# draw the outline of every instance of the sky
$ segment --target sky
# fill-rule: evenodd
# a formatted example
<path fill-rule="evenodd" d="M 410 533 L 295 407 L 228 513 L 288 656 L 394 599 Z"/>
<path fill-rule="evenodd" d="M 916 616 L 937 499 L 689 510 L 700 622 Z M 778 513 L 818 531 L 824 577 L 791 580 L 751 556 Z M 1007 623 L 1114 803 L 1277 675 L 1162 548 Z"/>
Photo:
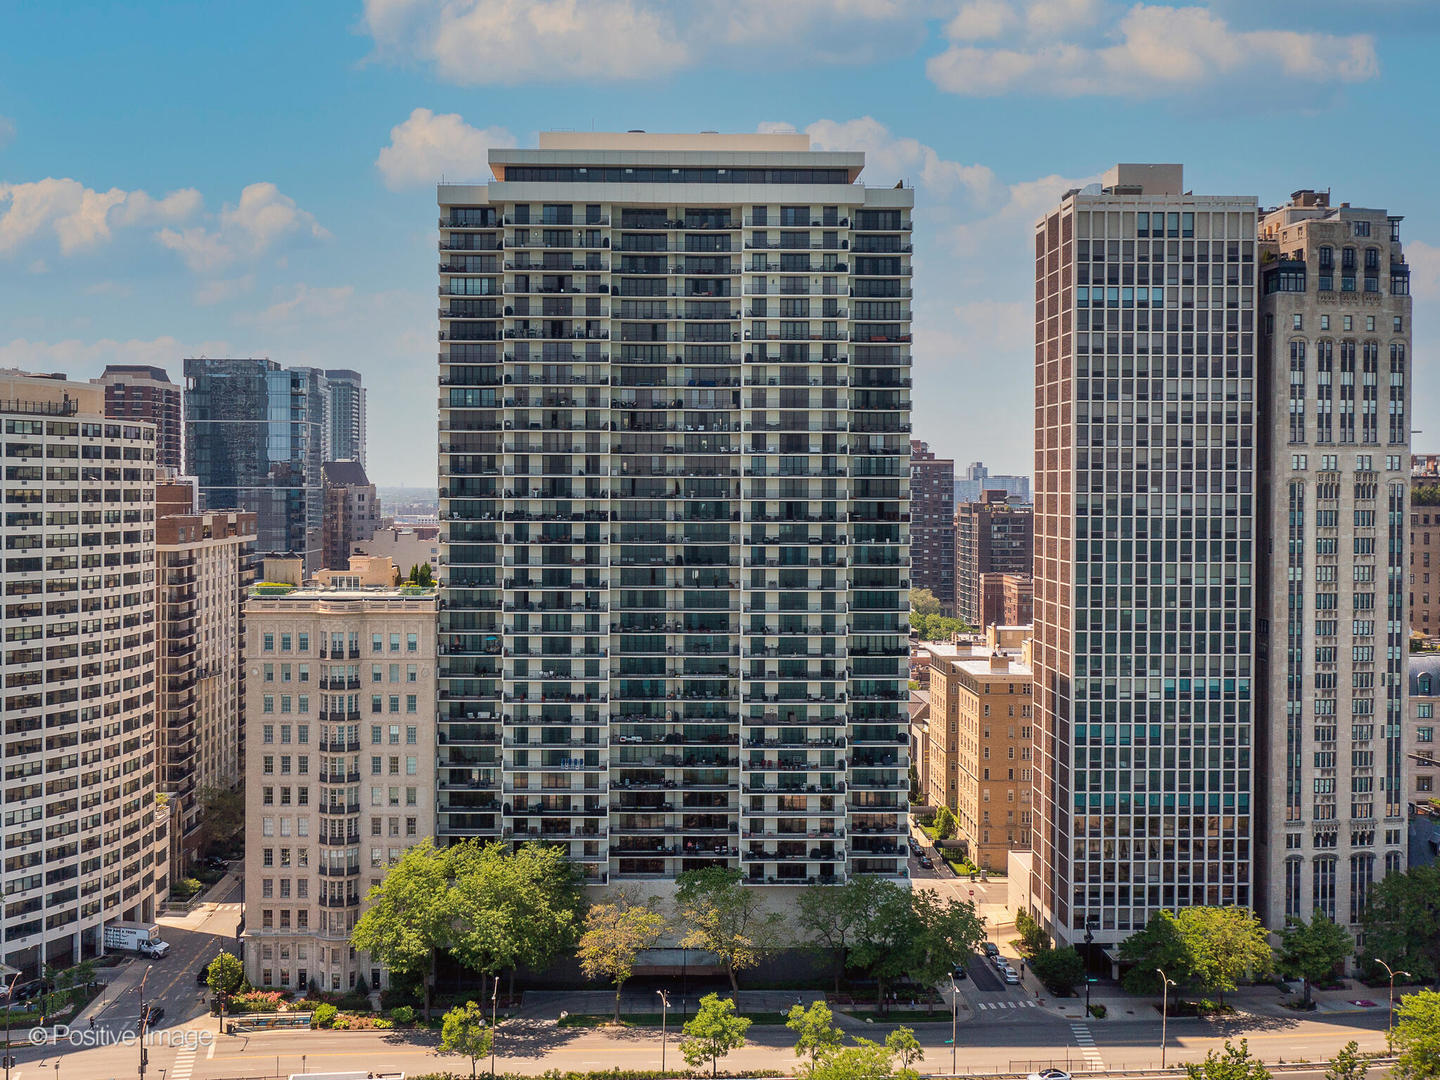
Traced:
<path fill-rule="evenodd" d="M 1334 200 L 1401 213 L 1415 297 L 1417 450 L 1440 450 L 1440 429 L 1426 423 L 1440 405 L 1440 381 L 1431 369 L 1440 278 L 1440 210 L 1437 206 L 1440 3 L 1433 0 L 1224 0 L 1188 5 L 1080 0 L 386 0 L 224 3 L 11 3 L 0 31 L 0 365 L 92 378 L 109 362 L 161 364 L 178 383 L 186 355 L 265 355 L 285 365 L 358 368 L 370 389 L 368 472 L 377 484 L 433 486 L 436 466 L 437 179 L 484 181 L 489 147 L 535 145 L 539 130 L 807 131 L 816 149 L 863 149 L 868 183 L 915 185 L 914 432 L 940 453 L 1002 473 L 1031 471 L 1033 222 L 1068 189 L 1097 178 L 1114 161 L 1181 162 L 1196 193 L 1255 195 L 1271 207 L 1299 188 L 1331 189 Z"/>

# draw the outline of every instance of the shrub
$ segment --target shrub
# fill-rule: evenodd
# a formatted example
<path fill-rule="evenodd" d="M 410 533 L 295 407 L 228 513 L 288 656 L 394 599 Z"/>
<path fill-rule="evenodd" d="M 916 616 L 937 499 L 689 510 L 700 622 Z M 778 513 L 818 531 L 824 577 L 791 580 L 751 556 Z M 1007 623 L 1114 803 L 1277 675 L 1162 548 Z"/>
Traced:
<path fill-rule="evenodd" d="M 408 1025 L 414 1022 L 415 1016 L 415 1012 L 414 1008 L 407 1005 L 393 1008 L 389 1011 L 389 1017 L 396 1024 Z"/>
<path fill-rule="evenodd" d="M 187 877 L 174 884 L 171 891 L 174 898 L 184 901 L 189 900 L 202 891 L 204 884 L 195 877 Z"/>
<path fill-rule="evenodd" d="M 336 1006 L 326 1003 L 322 1003 L 313 1009 L 312 1024 L 313 1028 L 331 1028 L 337 1018 L 338 1010 Z"/>
<path fill-rule="evenodd" d="M 1097 1019 L 1101 1019 L 1105 1018 L 1108 1012 L 1107 1006 L 1101 1003 L 1095 1003 L 1090 1005 L 1089 1010 L 1091 1014 Z"/>

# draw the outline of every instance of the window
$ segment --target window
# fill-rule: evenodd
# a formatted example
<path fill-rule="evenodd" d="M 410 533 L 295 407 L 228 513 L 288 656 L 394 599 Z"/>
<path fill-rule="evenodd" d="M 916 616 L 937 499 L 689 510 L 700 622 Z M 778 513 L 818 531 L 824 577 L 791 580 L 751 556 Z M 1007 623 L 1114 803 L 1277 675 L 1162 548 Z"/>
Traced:
<path fill-rule="evenodd" d="M 1303 329 L 1303 316 L 1299 313 L 1294 313 L 1292 316 L 1292 329 L 1297 331 Z"/>
<path fill-rule="evenodd" d="M 309 636 L 308 632 L 299 632 L 297 638 L 298 652 L 308 652 L 310 647 L 309 640 Z"/>
<path fill-rule="evenodd" d="M 418 706 L 417 695 L 411 694 L 406 696 L 406 712 L 411 714 L 418 713 Z"/>
<path fill-rule="evenodd" d="M 1357 220 L 1357 221 L 1352 222 L 1353 230 L 1353 235 L 1357 237 L 1369 237 L 1371 234 L 1371 222 Z"/>
<path fill-rule="evenodd" d="M 398 652 L 400 648 L 400 635 L 397 633 L 393 633 L 389 635 L 389 647 L 391 652 Z"/>
<path fill-rule="evenodd" d="M 272 633 L 264 633 L 262 640 L 262 651 L 269 652 L 273 652 L 275 647 L 275 635 Z"/>
<path fill-rule="evenodd" d="M 407 651 L 413 653 L 418 651 L 418 635 L 415 633 L 409 633 L 407 636 Z"/>

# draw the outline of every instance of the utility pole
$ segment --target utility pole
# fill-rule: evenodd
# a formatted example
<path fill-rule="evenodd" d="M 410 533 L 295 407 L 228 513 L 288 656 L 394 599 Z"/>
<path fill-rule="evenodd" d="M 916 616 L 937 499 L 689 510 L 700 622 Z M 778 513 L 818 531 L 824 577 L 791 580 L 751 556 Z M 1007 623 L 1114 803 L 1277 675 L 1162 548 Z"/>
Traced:
<path fill-rule="evenodd" d="M 148 1061 L 148 1052 L 145 1039 L 148 1016 L 148 1008 L 145 1003 L 144 996 L 145 982 L 154 966 L 148 965 L 139 985 L 140 1011 L 138 1026 L 139 1036 L 139 1080 L 144 1080 L 145 1072 Z"/>
<path fill-rule="evenodd" d="M 494 984 L 492 994 L 492 1027 L 491 1031 L 492 1039 L 491 1080 L 494 1080 L 496 1067 L 497 1016 L 498 1012 L 498 989 L 499 985 L 498 974 L 494 978 Z"/>
<path fill-rule="evenodd" d="M 1086 946 L 1085 981 L 1085 1020 L 1090 1020 L 1090 992 L 1091 978 L 1090 971 L 1092 964 L 1092 945 L 1094 938 L 1091 928 L 1092 918 L 1087 916 L 1084 940 Z"/>
<path fill-rule="evenodd" d="M 656 990 L 657 994 L 660 998 L 662 1002 L 662 1045 L 661 1072 L 663 1078 L 665 1071 L 666 1035 L 666 1023 L 669 1004 L 667 991 L 663 990 Z"/>
<path fill-rule="evenodd" d="M 1376 957 L 1376 962 L 1386 969 L 1389 979 L 1389 993 L 1387 1023 L 1387 1050 L 1392 1048 L 1394 997 L 1394 982 L 1397 974 L 1408 978 L 1413 977 L 1411 973 L 1405 970 L 1395 971 L 1384 961 Z"/>
<path fill-rule="evenodd" d="M 950 975 L 950 981 L 952 992 L 952 1036 L 951 1040 L 952 1050 L 952 1076 L 956 1074 L 957 1068 L 957 1040 L 958 1018 L 958 988 L 952 971 Z"/>
<path fill-rule="evenodd" d="M 9 1080 L 12 1057 L 10 1053 L 10 1028 L 11 1012 L 9 1006 L 12 1002 L 14 990 L 19 977 L 20 972 L 17 970 L 5 991 L 4 999 L 5 1003 L 5 1045 L 3 1054 L 4 1060 L 4 1070 L 5 1080 Z"/>

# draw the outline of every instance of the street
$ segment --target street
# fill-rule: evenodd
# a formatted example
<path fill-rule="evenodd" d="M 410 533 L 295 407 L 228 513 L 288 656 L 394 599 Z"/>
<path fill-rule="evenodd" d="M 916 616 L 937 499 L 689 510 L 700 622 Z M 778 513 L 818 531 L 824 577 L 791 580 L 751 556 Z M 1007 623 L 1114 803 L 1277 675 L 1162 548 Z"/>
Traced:
<path fill-rule="evenodd" d="M 223 945 L 233 946 L 240 913 L 239 888 L 231 879 L 221 898 L 184 918 L 160 920 L 172 954 L 152 963 L 138 959 L 111 971 L 112 987 L 71 1025 L 85 1033 L 93 1011 L 98 1032 L 134 1032 L 140 1008 L 140 979 L 144 976 L 144 1000 L 165 1009 L 145 1074 L 155 1080 L 224 1080 L 282 1076 L 303 1071 L 465 1071 L 469 1060 L 437 1055 L 435 1033 L 411 1031 L 327 1031 L 219 1035 L 219 1019 L 208 1015 L 205 990 L 195 983 L 195 971 Z M 957 1073 L 1027 1072 L 1051 1066 L 1082 1072 L 1153 1068 L 1159 1065 L 1161 1023 L 1153 1002 L 1131 999 L 1109 1019 L 1084 1021 L 1066 1017 L 1032 991 L 1003 983 L 985 960 L 975 956 L 958 984 L 958 1045 L 952 1053 L 949 1022 L 916 1024 L 929 1073 Z M 1252 1051 L 1268 1062 L 1326 1061 L 1350 1038 L 1366 1051 L 1380 1052 L 1385 1046 L 1385 1009 L 1377 1005 L 1294 1016 L 1257 1012 L 1221 1020 L 1171 1019 L 1168 1026 L 1168 1064 L 1198 1060 L 1226 1039 L 1248 1038 Z M 658 1028 L 618 1029 L 560 1028 L 553 1018 L 527 1017 L 501 1022 L 496 1042 L 499 1070 L 536 1075 L 549 1070 L 655 1069 L 660 1066 L 661 1040 Z M 138 1046 L 18 1047 L 9 1080 L 112 1080 L 139 1075 Z M 746 1046 L 723 1060 L 729 1070 L 792 1067 L 793 1034 L 782 1026 L 752 1027 Z M 932 875 L 912 863 L 919 885 L 969 898 L 970 888 L 990 921 L 990 937 L 1008 954 L 1007 936 L 994 920 L 1003 914 L 1004 882 L 974 885 L 957 879 L 944 867 Z M 883 1039 L 890 1025 L 840 1013 L 836 1019 L 848 1036 Z M 682 1069 L 675 1023 L 667 1034 L 666 1066 Z"/>

